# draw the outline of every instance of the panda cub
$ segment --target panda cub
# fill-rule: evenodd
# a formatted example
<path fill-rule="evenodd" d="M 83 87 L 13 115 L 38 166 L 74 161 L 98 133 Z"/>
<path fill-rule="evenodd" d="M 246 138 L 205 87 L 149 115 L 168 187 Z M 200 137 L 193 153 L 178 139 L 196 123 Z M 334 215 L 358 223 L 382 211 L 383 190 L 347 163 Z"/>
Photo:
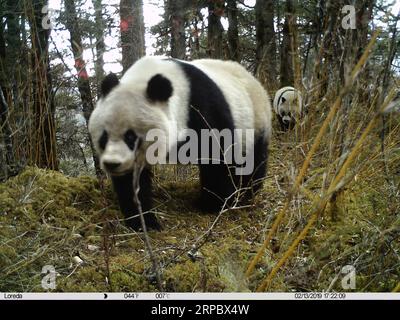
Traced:
<path fill-rule="evenodd" d="M 148 155 L 154 141 L 148 138 L 149 134 L 155 130 L 162 133 L 157 139 L 161 141 L 157 155 L 168 159 L 173 152 L 182 148 L 188 137 L 187 131 L 197 134 L 197 138 L 191 141 L 198 161 L 201 189 L 198 201 L 199 208 L 206 212 L 217 212 L 224 208 L 248 202 L 254 193 L 258 190 L 265 175 L 269 140 L 271 133 L 271 108 L 268 95 L 260 83 L 237 62 L 205 59 L 189 62 L 163 57 L 144 57 L 131 66 L 120 80 L 113 74 L 109 74 L 101 84 L 101 96 L 90 118 L 89 131 L 99 157 L 101 167 L 111 177 L 121 210 L 125 215 L 127 225 L 136 230 L 140 229 L 141 225 L 137 207 L 133 199 L 133 180 L 139 181 L 139 196 L 147 228 L 160 230 L 160 225 L 152 211 L 151 162 Z M 218 161 L 204 161 L 200 157 L 200 152 L 209 151 L 210 147 L 206 140 L 213 139 L 214 131 L 235 132 L 239 130 L 252 132 L 249 138 L 241 136 L 231 144 L 235 147 L 242 146 L 241 150 L 251 155 L 251 171 L 239 174 L 237 169 L 245 166 L 235 158 L 228 161 L 223 150 L 218 149 Z M 137 163 L 143 163 L 140 177 L 134 177 L 133 169 Z M 211 131 L 213 134 L 203 136 L 203 131 Z"/>
<path fill-rule="evenodd" d="M 299 91 L 292 87 L 288 86 L 280 89 L 276 92 L 273 103 L 273 107 L 275 112 L 276 113 L 282 130 L 286 131 L 293 128 L 296 122 L 301 115 L 302 111 L 302 97 Z"/>

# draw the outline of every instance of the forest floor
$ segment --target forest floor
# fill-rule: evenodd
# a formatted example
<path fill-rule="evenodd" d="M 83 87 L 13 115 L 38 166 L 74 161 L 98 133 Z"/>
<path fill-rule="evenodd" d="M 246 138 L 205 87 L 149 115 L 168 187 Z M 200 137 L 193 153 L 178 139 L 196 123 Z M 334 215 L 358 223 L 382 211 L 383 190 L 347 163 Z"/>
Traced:
<path fill-rule="evenodd" d="M 54 266 L 57 273 L 55 292 L 118 291 L 142 292 L 157 291 L 142 233 L 133 232 L 116 220 L 120 215 L 109 181 L 102 185 L 93 177 L 68 177 L 62 173 L 28 167 L 23 172 L 0 185 L 0 291 L 41 292 L 42 268 L 47 265 Z M 156 210 L 164 228 L 161 232 L 150 232 L 151 244 L 159 264 L 165 291 L 184 292 L 250 292 L 256 289 L 307 222 L 309 198 L 299 195 L 291 203 L 291 209 L 252 275 L 247 280 L 244 274 L 248 264 L 261 245 L 278 211 L 283 205 L 294 168 L 298 168 L 304 158 L 303 146 L 274 137 L 271 146 L 267 179 L 252 208 L 227 211 L 213 224 L 218 216 L 198 213 L 193 204 L 199 190 L 196 168 L 187 169 L 170 166 L 155 169 L 155 190 Z M 342 268 L 347 265 L 354 266 L 356 274 L 356 288 L 352 291 L 391 291 L 400 280 L 400 199 L 388 191 L 392 185 L 381 173 L 373 174 L 367 173 L 356 177 L 337 195 L 335 203 L 331 203 L 289 260 L 273 280 L 269 291 L 342 291 Z M 321 150 L 312 163 L 307 179 L 307 188 L 316 196 L 324 181 Z"/>

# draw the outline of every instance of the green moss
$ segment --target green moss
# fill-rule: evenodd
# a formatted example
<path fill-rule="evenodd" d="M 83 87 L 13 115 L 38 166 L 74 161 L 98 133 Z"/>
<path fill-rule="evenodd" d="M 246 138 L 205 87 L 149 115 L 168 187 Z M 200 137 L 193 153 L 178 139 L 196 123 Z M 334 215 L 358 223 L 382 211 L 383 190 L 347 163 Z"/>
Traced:
<path fill-rule="evenodd" d="M 180 264 L 177 264 L 171 268 L 167 269 L 164 274 L 164 278 L 166 283 L 165 286 L 167 291 L 180 292 L 189 292 L 200 291 L 201 281 L 201 277 L 200 266 L 198 263 L 194 263 L 190 261 L 185 262 Z"/>
<path fill-rule="evenodd" d="M 150 284 L 148 280 L 142 275 L 132 272 L 126 271 L 113 271 L 111 274 L 111 287 L 113 291 L 120 292 L 135 292 L 152 291 L 156 291 L 154 285 Z"/>
<path fill-rule="evenodd" d="M 7 283 L 5 291 L 24 291 L 28 286 L 40 287 L 40 274 L 43 266 L 49 264 L 62 268 L 71 264 L 71 257 L 87 246 L 86 241 L 80 234 L 96 233 L 96 224 L 100 227 L 102 221 L 97 213 L 104 210 L 107 205 L 107 201 L 103 196 L 96 179 L 88 177 L 70 178 L 65 176 L 58 172 L 29 167 L 19 175 L 0 185 L 0 271 L 0 282 Z M 113 202 L 111 206 L 114 215 L 117 207 Z M 33 283 L 32 273 L 38 275 Z"/>
<path fill-rule="evenodd" d="M 75 272 L 66 276 L 57 278 L 57 287 L 56 291 L 65 292 L 91 292 L 106 291 L 110 291 L 105 274 L 96 267 L 82 267 Z"/>
<path fill-rule="evenodd" d="M 358 291 L 390 291 L 399 279 L 398 275 L 400 270 L 396 250 L 397 245 L 392 241 L 395 237 L 396 230 L 400 230 L 400 220 L 389 213 L 387 203 L 388 199 L 373 186 L 357 186 L 346 191 L 337 205 L 341 207 L 340 223 L 325 221 L 323 231 L 314 236 L 310 241 L 312 253 L 316 260 L 313 268 L 320 269 L 319 280 L 319 290 L 326 289 L 333 275 L 338 273 L 344 265 L 354 265 L 357 277 L 356 285 Z M 333 289 L 342 291 L 339 280 Z"/>

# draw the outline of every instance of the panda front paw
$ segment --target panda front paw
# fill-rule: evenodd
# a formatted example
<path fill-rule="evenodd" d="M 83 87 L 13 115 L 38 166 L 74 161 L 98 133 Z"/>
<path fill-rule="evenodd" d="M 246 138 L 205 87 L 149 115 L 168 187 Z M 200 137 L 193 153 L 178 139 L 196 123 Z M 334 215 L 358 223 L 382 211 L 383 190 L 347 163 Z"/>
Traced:
<path fill-rule="evenodd" d="M 162 227 L 153 213 L 148 213 L 144 215 L 145 218 L 145 222 L 147 230 L 152 230 L 161 231 Z M 136 218 L 130 218 L 126 220 L 126 225 L 130 228 L 137 232 L 142 231 L 142 225 L 141 221 L 139 217 L 134 217 Z"/>
<path fill-rule="evenodd" d="M 158 221 L 154 214 L 153 213 L 149 213 L 145 215 L 145 220 L 146 226 L 148 230 L 153 230 L 160 231 L 162 230 L 162 226 Z"/>

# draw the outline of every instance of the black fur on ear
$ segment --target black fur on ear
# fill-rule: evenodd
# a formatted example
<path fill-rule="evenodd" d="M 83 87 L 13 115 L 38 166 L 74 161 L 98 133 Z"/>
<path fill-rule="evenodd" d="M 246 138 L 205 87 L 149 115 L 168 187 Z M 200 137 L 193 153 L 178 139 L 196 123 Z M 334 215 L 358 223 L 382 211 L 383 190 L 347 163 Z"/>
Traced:
<path fill-rule="evenodd" d="M 164 102 L 168 100 L 171 96 L 173 91 L 173 88 L 171 83 L 169 79 L 166 78 L 160 74 L 157 74 L 154 76 L 149 80 L 146 93 L 149 100 L 156 101 Z"/>
<path fill-rule="evenodd" d="M 119 84 L 119 80 L 115 73 L 110 73 L 104 78 L 101 84 L 101 95 L 103 98 L 107 96 L 112 90 L 115 87 Z"/>

